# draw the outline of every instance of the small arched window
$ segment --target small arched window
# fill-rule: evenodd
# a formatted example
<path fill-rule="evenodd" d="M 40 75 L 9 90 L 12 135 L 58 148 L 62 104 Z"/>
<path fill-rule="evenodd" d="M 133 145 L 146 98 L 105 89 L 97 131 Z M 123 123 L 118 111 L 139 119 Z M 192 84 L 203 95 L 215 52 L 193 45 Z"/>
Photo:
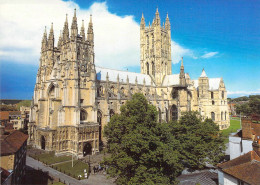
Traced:
<path fill-rule="evenodd" d="M 227 118 L 227 112 L 225 112 L 225 121 Z"/>
<path fill-rule="evenodd" d="M 147 61 L 146 66 L 147 74 L 149 74 L 149 63 Z"/>
<path fill-rule="evenodd" d="M 223 112 L 221 112 L 221 120 L 223 120 Z"/>
<path fill-rule="evenodd" d="M 152 75 L 155 76 L 155 65 L 153 61 L 152 64 Z"/>
<path fill-rule="evenodd" d="M 121 91 L 124 95 L 124 87 L 121 87 Z"/>
<path fill-rule="evenodd" d="M 80 112 L 80 121 L 84 121 L 87 120 L 87 112 L 86 111 L 82 109 Z"/>
<path fill-rule="evenodd" d="M 211 118 L 214 122 L 215 120 L 215 113 L 213 112 L 211 112 Z"/>

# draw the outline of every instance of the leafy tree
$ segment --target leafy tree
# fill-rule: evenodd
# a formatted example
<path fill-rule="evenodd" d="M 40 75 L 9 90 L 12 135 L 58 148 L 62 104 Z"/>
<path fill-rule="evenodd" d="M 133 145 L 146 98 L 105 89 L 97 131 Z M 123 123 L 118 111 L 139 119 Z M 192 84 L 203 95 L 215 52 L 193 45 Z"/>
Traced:
<path fill-rule="evenodd" d="M 135 94 L 130 101 L 128 101 L 125 105 L 121 106 L 121 114 L 117 114 L 112 117 L 110 122 L 105 127 L 104 132 L 107 139 L 107 146 L 108 152 L 112 154 L 110 157 L 103 159 L 105 164 L 109 165 L 108 173 L 112 176 L 117 177 L 116 184 L 171 184 L 176 183 L 176 176 L 182 171 L 183 166 L 180 162 L 180 154 L 181 146 L 178 140 L 175 140 L 174 137 L 170 131 L 170 124 L 166 123 L 158 124 L 158 114 L 155 107 L 153 105 L 149 105 L 145 97 L 141 94 Z"/>
<path fill-rule="evenodd" d="M 219 134 L 219 128 L 211 119 L 207 119 L 202 123 L 201 118 L 197 112 L 185 112 L 178 122 L 171 124 L 172 128 L 171 127 L 172 133 L 175 137 L 181 144 L 181 149 L 180 151 L 183 165 L 192 170 L 205 168 L 207 164 L 212 164 L 214 165 L 220 161 L 224 157 L 224 153 L 225 147 L 224 140 Z"/>

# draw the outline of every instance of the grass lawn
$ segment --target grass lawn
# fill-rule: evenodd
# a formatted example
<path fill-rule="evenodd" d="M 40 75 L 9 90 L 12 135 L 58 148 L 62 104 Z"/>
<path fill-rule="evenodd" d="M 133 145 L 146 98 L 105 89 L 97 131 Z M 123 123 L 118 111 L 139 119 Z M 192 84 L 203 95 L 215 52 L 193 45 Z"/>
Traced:
<path fill-rule="evenodd" d="M 48 152 L 50 153 L 45 153 L 34 156 L 32 157 L 36 159 L 37 159 L 42 162 L 48 165 L 60 162 L 71 160 L 71 156 L 64 155 L 62 156 L 55 156 L 54 152 Z"/>
<path fill-rule="evenodd" d="M 74 160 L 76 161 L 73 161 L 74 165 L 72 168 L 72 162 L 68 162 L 55 165 L 54 168 L 54 169 L 59 168 L 57 169 L 63 173 L 68 174 L 73 177 L 77 179 L 78 175 L 81 175 L 83 179 L 84 177 L 84 169 L 86 169 L 88 173 L 89 166 L 88 168 L 88 164 L 86 164 L 78 160 Z"/>
<path fill-rule="evenodd" d="M 240 123 L 240 119 L 234 119 L 230 120 L 230 127 L 227 129 L 221 131 L 224 137 L 226 138 L 225 143 L 228 143 L 229 140 L 228 139 L 229 134 L 232 133 L 236 132 L 237 130 L 241 128 Z"/>
<path fill-rule="evenodd" d="M 65 185 L 64 183 L 61 182 L 54 182 L 52 185 Z M 51 184 L 50 184 L 51 185 Z"/>

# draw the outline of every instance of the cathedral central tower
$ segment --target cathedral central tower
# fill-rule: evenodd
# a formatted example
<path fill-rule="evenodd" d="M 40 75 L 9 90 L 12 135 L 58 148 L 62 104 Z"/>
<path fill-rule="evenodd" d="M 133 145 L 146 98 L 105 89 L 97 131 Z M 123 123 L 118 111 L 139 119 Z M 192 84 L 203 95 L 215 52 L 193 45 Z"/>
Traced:
<path fill-rule="evenodd" d="M 159 15 L 158 8 L 156 11 L 155 17 L 153 20 L 152 24 L 147 27 L 145 25 L 145 20 L 143 15 L 142 15 L 140 27 L 140 53 L 141 73 L 150 75 L 156 85 L 161 85 L 163 80 L 164 76 L 172 74 L 171 65 L 171 28 L 169 19 L 167 13 L 165 24 L 161 25 L 161 21 Z"/>

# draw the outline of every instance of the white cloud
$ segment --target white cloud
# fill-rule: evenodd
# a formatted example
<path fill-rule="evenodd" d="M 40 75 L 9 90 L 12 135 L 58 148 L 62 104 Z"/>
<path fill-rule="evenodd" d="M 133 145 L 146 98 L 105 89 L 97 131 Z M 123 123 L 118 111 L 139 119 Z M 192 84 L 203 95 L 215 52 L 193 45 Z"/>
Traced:
<path fill-rule="evenodd" d="M 68 19 L 70 25 L 73 15 L 74 8 L 77 8 L 78 27 L 80 31 L 81 24 L 81 20 L 85 19 L 85 30 L 87 30 L 89 19 L 89 15 L 93 14 L 94 37 L 95 51 L 95 59 L 96 65 L 105 67 L 121 69 L 127 66 L 140 66 L 139 53 L 140 42 L 139 35 L 139 24 L 135 22 L 134 17 L 129 15 L 125 16 L 120 16 L 110 13 L 105 2 L 101 3 L 94 3 L 88 10 L 82 9 L 75 3 L 70 1 L 52 0 L 37 1 L 35 0 L 0 0 L 0 60 L 13 61 L 24 63 L 38 64 L 40 55 L 41 41 L 45 25 L 47 25 L 48 32 L 52 21 L 54 25 L 55 42 L 58 40 L 60 31 L 63 27 L 66 13 L 68 13 Z M 173 63 L 178 63 L 182 56 L 186 56 L 197 59 L 192 50 L 183 47 L 172 40 L 172 59 Z"/>
<path fill-rule="evenodd" d="M 206 58 L 204 59 L 209 58 L 210 58 L 218 54 L 218 52 L 207 52 L 209 53 L 205 53 L 205 54 L 200 57 L 202 58 Z"/>
<path fill-rule="evenodd" d="M 194 59 L 198 59 L 197 58 L 194 54 L 192 50 L 185 48 L 181 46 L 177 43 L 174 41 L 172 41 L 171 44 L 172 60 L 173 64 L 179 63 L 182 57 L 186 56 L 190 57 Z"/>
<path fill-rule="evenodd" d="M 230 95 L 241 95 L 241 96 L 245 95 L 249 95 L 260 94 L 260 89 L 255 90 L 257 91 L 228 91 L 227 94 Z"/>

